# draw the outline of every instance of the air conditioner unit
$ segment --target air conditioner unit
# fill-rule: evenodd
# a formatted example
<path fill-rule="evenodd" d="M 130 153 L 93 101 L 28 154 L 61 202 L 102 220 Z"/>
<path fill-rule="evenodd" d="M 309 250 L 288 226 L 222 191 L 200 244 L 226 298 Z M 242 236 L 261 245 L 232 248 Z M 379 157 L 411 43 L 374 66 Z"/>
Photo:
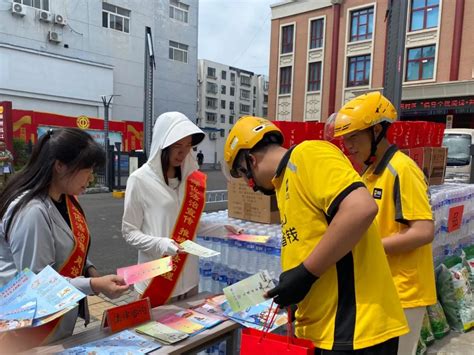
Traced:
<path fill-rule="evenodd" d="M 215 140 L 217 137 L 216 132 L 211 132 L 209 133 L 209 137 L 211 140 Z"/>
<path fill-rule="evenodd" d="M 13 1 L 11 10 L 13 15 L 21 16 L 25 16 L 26 14 L 26 7 L 19 3 L 14 2 Z"/>
<path fill-rule="evenodd" d="M 63 26 L 67 25 L 67 21 L 64 17 L 64 16 L 59 14 L 55 14 L 54 17 L 54 23 L 59 25 Z"/>
<path fill-rule="evenodd" d="M 48 39 L 49 41 L 58 43 L 62 41 L 62 36 L 58 32 L 50 31 L 48 33 Z"/>
<path fill-rule="evenodd" d="M 52 13 L 48 12 L 49 11 L 40 10 L 39 13 L 39 20 L 45 22 L 52 22 L 53 17 Z"/>

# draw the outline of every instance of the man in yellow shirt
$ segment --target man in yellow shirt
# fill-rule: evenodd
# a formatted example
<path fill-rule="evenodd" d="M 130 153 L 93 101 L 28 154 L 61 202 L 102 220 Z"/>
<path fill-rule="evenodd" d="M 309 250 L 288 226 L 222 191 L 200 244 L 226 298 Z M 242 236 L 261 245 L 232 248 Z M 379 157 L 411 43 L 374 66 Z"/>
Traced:
<path fill-rule="evenodd" d="M 365 170 L 362 174 L 362 179 L 378 205 L 379 211 L 376 218 L 395 284 L 410 327 L 410 333 L 400 338 L 399 353 L 405 355 L 415 354 L 426 306 L 436 303 L 436 294 L 431 241 L 434 237 L 434 226 L 428 195 L 428 189 L 423 173 L 413 160 L 398 150 L 396 146 L 390 145 L 385 136 L 389 126 L 397 117 L 396 110 L 389 100 L 378 92 L 372 92 L 358 97 L 350 101 L 328 120 L 326 126 L 326 132 L 335 137 L 343 137 L 345 146 L 358 163 L 365 165 Z"/>
<path fill-rule="evenodd" d="M 282 147 L 283 137 L 279 129 L 271 122 L 262 118 L 246 116 L 239 119 L 230 132 L 224 148 L 225 165 L 233 178 L 245 178 L 255 191 L 271 194 L 276 192 L 282 227 L 282 273 L 277 287 L 269 291 L 267 295 L 282 307 L 297 304 L 295 331 L 298 337 L 312 340 L 317 348 L 316 353 L 397 354 L 398 337 L 408 332 L 406 321 L 390 273 L 376 225 L 372 223 L 377 213 L 377 207 L 360 178 L 342 152 L 330 143 L 322 141 L 306 141 L 289 150 Z"/>

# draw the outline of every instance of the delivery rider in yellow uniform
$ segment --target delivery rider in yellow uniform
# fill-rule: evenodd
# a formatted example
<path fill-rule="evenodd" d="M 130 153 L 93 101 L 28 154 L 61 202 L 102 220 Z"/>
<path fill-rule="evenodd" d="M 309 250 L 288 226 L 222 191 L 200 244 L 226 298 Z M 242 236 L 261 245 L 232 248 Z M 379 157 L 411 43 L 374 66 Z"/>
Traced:
<path fill-rule="evenodd" d="M 434 237 L 434 227 L 431 208 L 429 202 L 427 183 L 421 170 L 412 159 L 398 150 L 395 145 L 390 145 L 386 138 L 387 129 L 397 117 L 396 110 L 390 101 L 378 92 L 372 92 L 358 97 L 350 101 L 327 121 L 326 132 L 335 137 L 343 137 L 345 145 L 357 162 L 366 166 L 362 179 L 378 205 L 379 212 L 376 218 L 379 230 L 395 284 L 410 327 L 410 333 L 400 338 L 399 353 L 405 355 L 415 354 L 426 306 L 436 303 L 436 294 L 431 241 Z"/>
<path fill-rule="evenodd" d="M 239 119 L 230 132 L 224 148 L 225 165 L 233 178 L 245 178 L 253 188 L 266 194 L 276 193 L 281 220 L 282 235 L 282 270 L 278 286 L 267 293 L 282 307 L 297 304 L 295 331 L 297 337 L 311 339 L 317 348 L 316 353 L 353 354 L 397 354 L 398 337 L 409 331 L 393 282 L 377 228 L 373 222 L 378 210 L 360 177 L 340 150 L 329 142 L 319 141 L 306 141 L 289 150 L 282 147 L 283 137 L 279 129 L 271 122 L 262 118 L 246 116 Z"/>

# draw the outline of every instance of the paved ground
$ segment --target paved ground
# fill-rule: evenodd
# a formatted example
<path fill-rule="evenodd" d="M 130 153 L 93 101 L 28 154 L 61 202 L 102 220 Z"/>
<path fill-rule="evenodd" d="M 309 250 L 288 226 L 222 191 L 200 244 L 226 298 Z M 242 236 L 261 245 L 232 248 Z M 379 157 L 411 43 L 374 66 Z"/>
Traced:
<path fill-rule="evenodd" d="M 92 238 L 90 257 L 101 274 L 115 273 L 118 267 L 135 264 L 137 260 L 137 251 L 126 244 L 121 235 L 121 220 L 123 212 L 123 200 L 113 198 L 110 193 L 82 195 L 80 201 L 86 213 Z M 474 331 L 463 334 L 453 332 L 443 339 L 435 342 L 428 350 L 428 354 L 449 355 L 465 355 L 474 354 Z M 91 318 L 91 322 L 86 329 L 82 320 L 78 320 L 74 333 L 78 333 L 94 327 L 100 326 L 104 310 L 116 306 L 126 304 L 136 299 L 136 291 L 131 291 L 117 299 L 111 300 L 103 296 L 88 296 Z M 226 189 L 226 183 L 220 171 L 208 171 L 208 190 L 215 190 Z M 216 207 L 225 209 L 225 205 Z M 208 210 L 214 208 L 208 205 Z"/>

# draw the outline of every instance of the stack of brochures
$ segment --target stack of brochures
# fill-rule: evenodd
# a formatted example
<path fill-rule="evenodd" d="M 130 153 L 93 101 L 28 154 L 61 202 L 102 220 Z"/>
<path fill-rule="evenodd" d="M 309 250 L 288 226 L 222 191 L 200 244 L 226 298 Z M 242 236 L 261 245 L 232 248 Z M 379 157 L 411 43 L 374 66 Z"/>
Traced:
<path fill-rule="evenodd" d="M 156 342 L 148 340 L 128 330 L 125 330 L 108 337 L 72 348 L 63 351 L 57 354 L 64 355 L 73 355 L 96 354 L 147 354 L 161 347 L 161 345 Z"/>
<path fill-rule="evenodd" d="M 48 265 L 40 273 L 36 274 L 27 269 L 17 274 L 14 278 L 0 289 L 0 332 L 43 325 L 63 315 L 77 306 L 79 301 L 86 296 L 69 283 L 69 282 Z"/>

